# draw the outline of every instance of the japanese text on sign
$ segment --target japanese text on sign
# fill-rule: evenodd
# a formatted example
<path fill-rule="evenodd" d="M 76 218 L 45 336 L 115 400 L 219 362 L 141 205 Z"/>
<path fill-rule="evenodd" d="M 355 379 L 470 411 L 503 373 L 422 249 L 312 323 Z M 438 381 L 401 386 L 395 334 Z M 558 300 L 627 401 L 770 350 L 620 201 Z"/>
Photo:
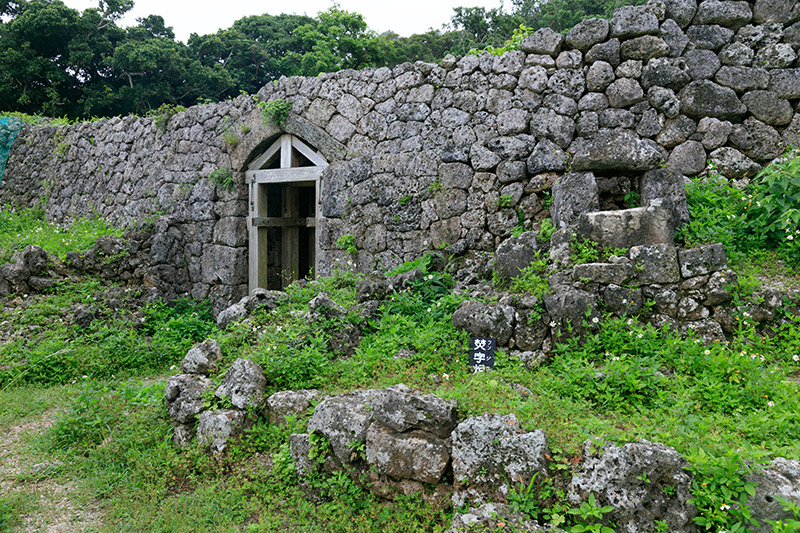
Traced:
<path fill-rule="evenodd" d="M 469 364 L 473 372 L 482 372 L 494 368 L 496 347 L 496 338 L 472 338 L 470 342 L 470 355 Z"/>

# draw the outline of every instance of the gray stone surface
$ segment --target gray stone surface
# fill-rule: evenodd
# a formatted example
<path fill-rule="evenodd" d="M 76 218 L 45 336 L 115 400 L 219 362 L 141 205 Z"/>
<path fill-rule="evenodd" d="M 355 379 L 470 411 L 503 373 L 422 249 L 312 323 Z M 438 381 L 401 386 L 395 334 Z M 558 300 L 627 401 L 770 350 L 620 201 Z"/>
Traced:
<path fill-rule="evenodd" d="M 212 338 L 196 345 L 188 351 L 180 365 L 182 372 L 190 374 L 196 374 L 207 375 L 216 370 L 218 361 L 222 358 L 222 352 L 217 342 Z"/>
<path fill-rule="evenodd" d="M 293 415 L 302 415 L 307 411 L 313 402 L 322 398 L 322 393 L 317 390 L 288 390 L 277 392 L 269 396 L 266 401 L 266 409 L 267 417 L 271 423 L 279 425 L 285 425 L 287 417 Z"/>
<path fill-rule="evenodd" d="M 398 433 L 402 433 L 414 429 L 421 430 L 441 438 L 447 438 L 456 425 L 456 404 L 452 401 L 446 401 L 431 394 L 424 395 L 402 384 L 376 391 L 372 397 L 371 402 L 375 419 L 384 426 Z"/>
<path fill-rule="evenodd" d="M 697 11 L 698 5 L 697 0 L 665 0 L 666 13 L 669 18 L 675 20 L 681 28 L 686 28 L 692 21 Z"/>
<path fill-rule="evenodd" d="M 435 484 L 440 481 L 450 460 L 450 454 L 447 446 L 442 439 L 424 431 L 414 430 L 402 433 L 385 426 L 378 422 L 374 422 L 369 427 L 366 434 L 366 462 L 376 468 L 379 473 L 398 479 L 408 479 L 431 484 Z"/>
<path fill-rule="evenodd" d="M 457 328 L 467 330 L 473 337 L 495 337 L 499 346 L 505 345 L 512 336 L 514 324 L 514 310 L 511 306 L 499 304 L 485 304 L 474 301 L 465 301 L 453 314 L 452 319 L 453 325 Z"/>
<path fill-rule="evenodd" d="M 675 147 L 671 153 L 668 162 L 668 166 L 675 168 L 687 176 L 693 176 L 699 174 L 706 168 L 707 158 L 706 152 L 702 143 L 693 140 L 689 140 Z"/>
<path fill-rule="evenodd" d="M 689 221 L 689 214 L 685 190 L 685 178 L 678 169 L 669 167 L 657 169 L 644 173 L 639 180 L 639 188 L 641 204 L 645 206 L 659 205 L 669 211 L 671 226 L 677 229 Z"/>
<path fill-rule="evenodd" d="M 356 459 L 354 455 L 353 444 L 365 443 L 367 431 L 373 420 L 370 403 L 375 391 L 369 390 L 362 390 L 325 399 L 317 405 L 308 425 L 308 433 L 317 432 L 325 436 L 330 443 L 334 456 L 343 463 L 349 463 Z"/>
<path fill-rule="evenodd" d="M 714 166 L 719 173 L 726 177 L 733 179 L 751 178 L 757 174 L 762 168 L 759 164 L 753 161 L 737 150 L 727 146 L 716 149 L 709 154 L 709 160 Z"/>
<path fill-rule="evenodd" d="M 581 214 L 578 224 L 578 233 L 583 236 L 604 246 L 619 248 L 627 248 L 644 244 L 652 244 L 673 243 L 674 228 L 672 224 L 670 211 L 662 207 L 649 206 L 630 209 L 611 211 L 601 211 Z"/>
<path fill-rule="evenodd" d="M 680 279 L 680 270 L 675 246 L 671 244 L 656 244 L 652 245 L 636 246 L 630 249 L 629 256 L 634 267 L 637 271 L 639 282 L 643 284 L 662 284 L 677 283 Z"/>
<path fill-rule="evenodd" d="M 682 532 L 694 531 L 695 506 L 687 502 L 691 497 L 691 476 L 686 470 L 688 463 L 675 449 L 660 444 L 644 441 L 626 444 L 621 447 L 608 445 L 596 451 L 592 443 L 588 441 L 584 444 L 583 461 L 577 474 L 573 475 L 569 495 L 570 501 L 576 504 L 585 499 L 590 493 L 595 495 L 599 505 L 610 505 L 614 508 L 606 517 L 615 522 L 621 531 L 641 531 L 640 527 L 663 519 L 668 525 L 669 531 Z M 667 485 L 675 489 L 668 492 L 664 490 Z"/>
<path fill-rule="evenodd" d="M 707 274 L 715 271 L 724 270 L 727 266 L 727 257 L 723 245 L 719 243 L 716 244 L 706 245 L 679 251 L 679 258 L 681 273 L 684 278 L 688 278 Z"/>
<path fill-rule="evenodd" d="M 570 29 L 566 36 L 566 44 L 582 52 L 586 52 L 594 45 L 605 41 L 609 32 L 609 24 L 607 20 L 598 18 L 590 18 L 580 22 Z"/>
<path fill-rule="evenodd" d="M 469 418 L 458 425 L 452 435 L 452 455 L 455 492 L 453 498 L 454 505 L 477 504 L 489 501 L 504 501 L 511 483 L 527 485 L 534 474 L 545 475 L 549 450 L 547 439 L 541 430 L 523 434 L 515 415 L 502 416 L 493 414 Z"/>
<path fill-rule="evenodd" d="M 263 370 L 259 364 L 247 359 L 239 358 L 233 363 L 224 376 L 222 384 L 217 389 L 215 394 L 218 398 L 230 400 L 233 405 L 239 409 L 260 408 L 264 401 L 264 389 L 266 385 L 266 380 Z"/>
<path fill-rule="evenodd" d="M 691 117 L 698 118 L 710 117 L 722 120 L 736 120 L 746 113 L 747 107 L 739 100 L 734 91 L 707 80 L 693 81 L 680 93 L 682 112 Z"/>
<path fill-rule="evenodd" d="M 527 53 L 548 55 L 554 57 L 560 52 L 564 42 L 564 35 L 555 32 L 548 28 L 543 28 L 536 31 L 532 34 L 524 39 L 520 44 L 520 50 Z"/>
<path fill-rule="evenodd" d="M 186 374 L 180 374 L 170 377 L 167 381 L 165 389 L 165 398 L 171 418 L 180 424 L 189 424 L 194 422 L 196 415 L 203 410 L 203 396 L 206 391 L 212 389 L 214 384 L 207 378 L 203 376 Z"/>
<path fill-rule="evenodd" d="M 616 9 L 610 23 L 610 33 L 611 37 L 624 38 L 630 38 L 648 34 L 657 34 L 659 30 L 659 22 L 657 16 L 644 6 L 624 6 Z"/>
<path fill-rule="evenodd" d="M 627 130 L 617 130 L 601 129 L 593 140 L 582 142 L 576 147 L 572 163 L 572 168 L 577 171 L 592 170 L 621 170 L 644 171 L 657 167 L 662 160 L 662 156 L 654 144 L 640 139 L 634 134 Z"/>
<path fill-rule="evenodd" d="M 767 521 L 772 520 L 781 520 L 785 521 L 794 518 L 789 511 L 784 511 L 782 506 L 777 499 L 779 497 L 800 506 L 800 461 L 786 459 L 780 457 L 773 460 L 765 469 L 749 474 L 745 479 L 757 483 L 754 495 L 748 499 L 748 504 L 752 510 L 754 519 L 758 520 L 763 526 L 755 530 L 766 533 L 772 530 Z"/>
<path fill-rule="evenodd" d="M 564 174 L 553 183 L 552 194 L 551 217 L 556 228 L 561 229 L 575 224 L 582 213 L 593 211 L 599 208 L 599 200 L 597 184 L 593 173 L 589 172 Z"/>
<path fill-rule="evenodd" d="M 494 270 L 500 279 L 507 280 L 519 276 L 522 269 L 530 266 L 533 260 L 537 257 L 537 253 L 539 249 L 536 232 L 530 231 L 523 234 L 517 237 L 510 237 L 498 246 L 495 256 L 494 265 Z"/>
<path fill-rule="evenodd" d="M 743 95 L 741 100 L 746 105 L 748 110 L 754 117 L 768 125 L 781 126 L 788 124 L 793 119 L 793 112 L 791 104 L 787 100 L 777 97 L 773 92 L 754 90 Z"/>
<path fill-rule="evenodd" d="M 241 411 L 233 409 L 222 409 L 224 410 L 204 411 L 198 416 L 197 433 L 198 444 L 202 446 L 208 446 L 215 452 L 220 453 L 226 450 L 230 441 L 240 435 L 245 428 L 247 423 L 247 419 L 246 414 Z"/>

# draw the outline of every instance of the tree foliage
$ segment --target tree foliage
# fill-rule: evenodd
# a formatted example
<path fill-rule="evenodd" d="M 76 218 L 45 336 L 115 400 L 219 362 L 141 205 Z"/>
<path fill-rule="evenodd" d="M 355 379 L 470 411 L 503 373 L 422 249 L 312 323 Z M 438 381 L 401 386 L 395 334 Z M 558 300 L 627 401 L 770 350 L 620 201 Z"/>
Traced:
<path fill-rule="evenodd" d="M 161 16 L 152 15 L 138 19 L 138 25 L 123 30 L 116 22 L 133 7 L 133 0 L 98 0 L 98 6 L 80 12 L 65 5 L 61 0 L 0 0 L 0 111 L 82 118 L 146 112 L 165 104 L 189 106 L 199 101 L 215 101 L 243 93 L 253 93 L 280 76 L 311 75 L 338 70 L 395 65 L 407 61 L 438 61 L 448 53 L 463 55 L 471 49 L 502 45 L 521 24 L 564 31 L 586 16 L 607 16 L 619 5 L 642 0 L 514 0 L 511 12 L 480 7 L 456 7 L 449 26 L 404 38 L 390 32 L 379 35 L 369 29 L 362 15 L 340 9 L 336 4 L 314 17 L 294 15 L 257 15 L 240 18 L 230 27 L 208 35 L 191 34 L 187 44 L 175 40 L 174 33 Z"/>

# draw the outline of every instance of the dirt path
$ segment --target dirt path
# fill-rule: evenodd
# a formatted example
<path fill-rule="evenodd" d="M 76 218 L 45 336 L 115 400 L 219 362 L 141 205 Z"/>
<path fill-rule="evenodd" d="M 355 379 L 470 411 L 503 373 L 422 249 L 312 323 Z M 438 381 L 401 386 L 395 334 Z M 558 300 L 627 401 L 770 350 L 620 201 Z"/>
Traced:
<path fill-rule="evenodd" d="M 49 479 L 47 473 L 48 469 L 57 470 L 60 465 L 56 462 L 36 464 L 28 448 L 29 439 L 51 427 L 56 417 L 56 410 L 50 410 L 37 418 L 0 428 L 0 494 L 8 495 L 21 494 L 30 499 L 32 503 L 30 512 L 23 513 L 15 531 L 36 532 L 69 532 L 84 531 L 99 527 L 102 520 L 101 510 L 94 506 L 80 506 L 76 504 L 77 488 L 71 483 Z"/>

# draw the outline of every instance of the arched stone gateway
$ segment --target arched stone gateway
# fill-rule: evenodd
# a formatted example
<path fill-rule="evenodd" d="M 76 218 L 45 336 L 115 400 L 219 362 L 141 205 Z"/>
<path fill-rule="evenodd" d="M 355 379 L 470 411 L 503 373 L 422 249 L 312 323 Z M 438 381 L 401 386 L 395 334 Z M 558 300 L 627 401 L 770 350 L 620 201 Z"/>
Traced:
<path fill-rule="evenodd" d="M 266 150 L 250 162 L 245 173 L 249 189 L 247 226 L 249 234 L 249 288 L 251 293 L 255 288 L 280 289 L 295 280 L 314 275 L 317 270 L 318 246 L 316 230 L 319 213 L 319 184 L 322 173 L 328 162 L 318 151 L 294 135 L 283 133 Z"/>

